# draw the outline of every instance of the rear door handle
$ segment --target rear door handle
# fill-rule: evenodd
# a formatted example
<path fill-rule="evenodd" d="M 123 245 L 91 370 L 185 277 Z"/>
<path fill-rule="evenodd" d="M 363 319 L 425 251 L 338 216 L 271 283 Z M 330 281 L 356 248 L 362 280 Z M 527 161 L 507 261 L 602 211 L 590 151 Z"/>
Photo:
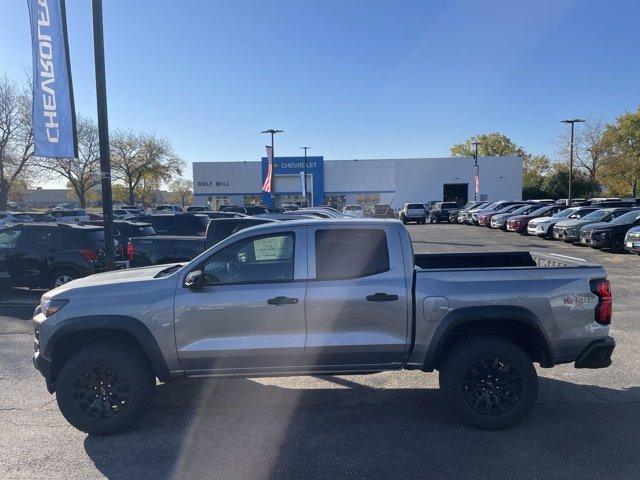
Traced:
<path fill-rule="evenodd" d="M 393 301 L 397 301 L 399 297 L 398 296 L 398 295 L 378 292 L 378 293 L 373 294 L 366 297 L 368 301 L 378 302 Z"/>
<path fill-rule="evenodd" d="M 277 297 L 271 298 L 267 300 L 267 303 L 271 305 L 289 305 L 296 304 L 300 301 L 299 300 L 298 298 L 294 298 L 283 296 L 279 296 Z"/>

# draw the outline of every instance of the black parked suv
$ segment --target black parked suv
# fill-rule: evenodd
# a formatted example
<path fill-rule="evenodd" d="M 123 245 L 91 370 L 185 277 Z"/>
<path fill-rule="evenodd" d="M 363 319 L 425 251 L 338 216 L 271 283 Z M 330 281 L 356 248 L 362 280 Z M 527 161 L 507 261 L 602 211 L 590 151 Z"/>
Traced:
<path fill-rule="evenodd" d="M 0 229 L 0 280 L 3 286 L 21 286 L 35 288 L 54 288 L 74 279 L 89 275 L 104 270 L 104 232 L 101 227 L 87 225 L 44 223 L 26 223 Z"/>
<path fill-rule="evenodd" d="M 580 233 L 580 243 L 596 248 L 601 248 L 608 249 L 615 253 L 623 252 L 625 248 L 624 239 L 627 231 L 636 226 L 640 225 L 640 210 L 634 209 L 608 222 L 590 224 L 581 228 Z"/>
<path fill-rule="evenodd" d="M 244 214 L 249 215 L 257 215 L 259 214 L 274 213 L 269 211 L 270 210 L 263 206 L 242 206 L 224 205 L 219 207 L 219 212 L 232 212 Z"/>
<path fill-rule="evenodd" d="M 431 208 L 429 212 L 429 221 L 432 222 L 439 223 L 443 221 L 450 222 L 450 215 L 452 211 L 457 211 L 459 207 L 456 202 L 436 202 Z"/>
<path fill-rule="evenodd" d="M 135 237 L 130 239 L 126 249 L 126 254 L 132 267 L 137 267 L 169 263 L 175 263 L 189 261 L 207 249 L 231 235 L 243 229 L 260 224 L 279 221 L 275 219 L 265 218 L 247 217 L 243 218 L 223 218 L 210 220 L 205 237 L 197 236 L 158 235 L 153 236 Z"/>
<path fill-rule="evenodd" d="M 135 221 L 150 224 L 158 235 L 166 235 L 191 236 L 195 235 L 204 236 L 210 219 L 205 215 L 196 215 L 185 213 L 180 213 L 176 214 L 142 215 L 135 217 Z"/>

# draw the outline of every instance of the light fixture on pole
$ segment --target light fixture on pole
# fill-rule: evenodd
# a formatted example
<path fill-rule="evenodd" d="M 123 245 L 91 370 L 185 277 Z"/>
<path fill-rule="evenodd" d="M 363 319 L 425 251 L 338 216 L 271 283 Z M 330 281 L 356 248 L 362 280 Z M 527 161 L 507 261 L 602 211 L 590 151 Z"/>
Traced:
<path fill-rule="evenodd" d="M 572 192 L 573 170 L 573 161 L 574 139 L 574 127 L 575 123 L 583 123 L 586 121 L 582 119 L 570 119 L 561 121 L 561 123 L 571 124 L 570 145 L 570 155 L 569 178 L 568 191 L 567 206 L 571 206 L 572 202 Z"/>
<path fill-rule="evenodd" d="M 300 148 L 304 150 L 304 155 L 303 176 L 304 180 L 303 181 L 303 185 L 305 201 L 305 206 L 309 206 L 307 187 L 307 150 L 311 148 L 307 146 L 304 146 Z"/>
<path fill-rule="evenodd" d="M 270 129 L 260 132 L 264 134 L 266 133 L 270 134 L 271 138 L 272 164 L 275 158 L 274 135 L 278 133 L 283 133 L 283 130 L 273 129 Z M 275 206 L 275 189 L 274 184 L 275 170 L 274 165 L 271 165 L 272 169 L 271 183 L 270 188 L 270 192 L 273 203 L 273 206 Z"/>

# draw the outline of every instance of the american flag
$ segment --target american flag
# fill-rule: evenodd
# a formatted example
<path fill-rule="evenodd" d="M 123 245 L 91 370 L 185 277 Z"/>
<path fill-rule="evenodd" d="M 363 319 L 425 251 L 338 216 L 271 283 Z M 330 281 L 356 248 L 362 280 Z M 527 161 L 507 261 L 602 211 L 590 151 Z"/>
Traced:
<path fill-rule="evenodd" d="M 262 186 L 262 191 L 270 193 L 272 192 L 273 172 L 273 151 L 271 146 L 266 146 L 267 157 L 268 161 L 268 168 L 266 177 Z"/>

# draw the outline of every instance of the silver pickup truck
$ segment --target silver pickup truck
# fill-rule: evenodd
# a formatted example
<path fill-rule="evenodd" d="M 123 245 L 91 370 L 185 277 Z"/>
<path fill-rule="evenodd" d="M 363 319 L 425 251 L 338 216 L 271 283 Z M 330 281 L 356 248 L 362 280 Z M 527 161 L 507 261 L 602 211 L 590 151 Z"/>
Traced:
<path fill-rule="evenodd" d="M 180 376 L 259 376 L 375 373 L 386 370 L 414 369 L 426 372 L 439 371 L 440 387 L 453 411 L 472 425 L 487 429 L 500 429 L 520 421 L 535 405 L 538 385 L 534 362 L 544 367 L 573 362 L 577 368 L 607 368 L 615 343 L 608 333 L 613 301 L 604 268 L 575 258 L 526 252 L 414 255 L 410 235 L 399 220 L 306 220 L 260 225 L 236 233 L 185 264 L 164 265 L 98 274 L 72 281 L 45 294 L 33 318 L 35 330 L 34 361 L 68 421 L 83 432 L 107 434 L 124 430 L 151 405 L 157 377 L 163 383 Z"/>

